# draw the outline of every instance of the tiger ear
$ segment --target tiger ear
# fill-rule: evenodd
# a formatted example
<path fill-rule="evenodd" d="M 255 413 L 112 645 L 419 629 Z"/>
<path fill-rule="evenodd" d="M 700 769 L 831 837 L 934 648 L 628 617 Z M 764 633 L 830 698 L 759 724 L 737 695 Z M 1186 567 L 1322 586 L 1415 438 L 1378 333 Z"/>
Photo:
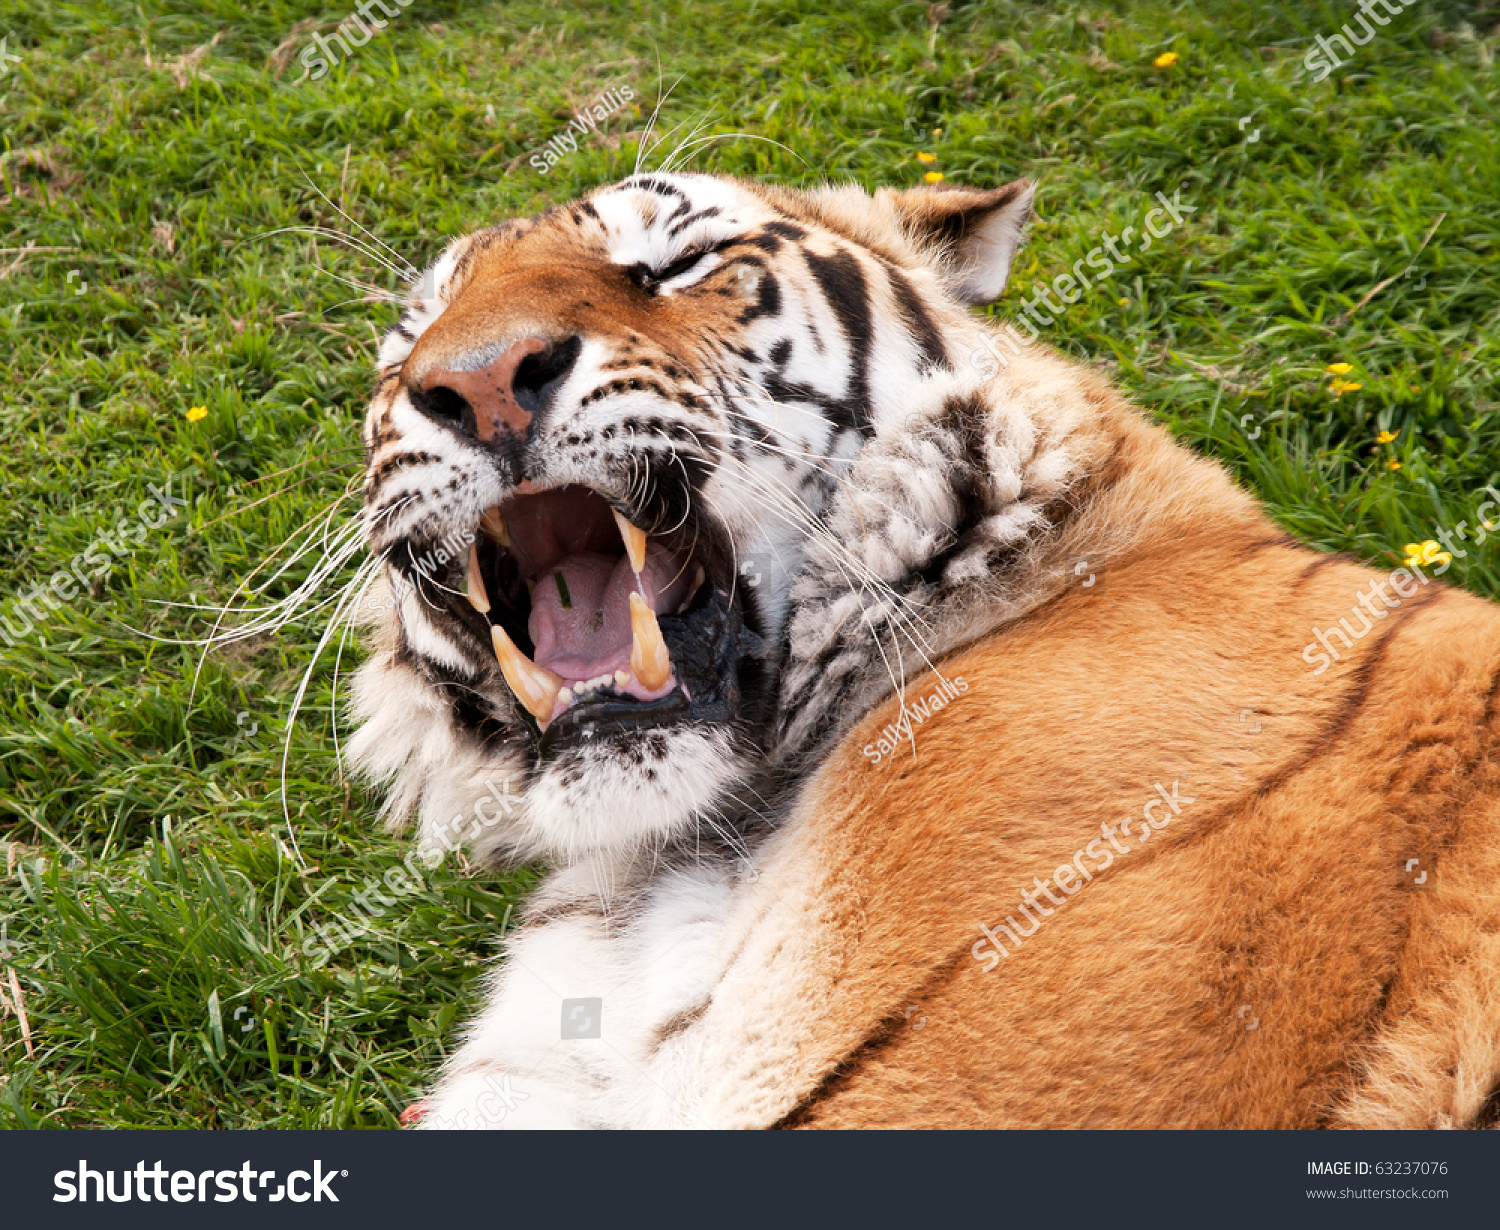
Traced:
<path fill-rule="evenodd" d="M 1034 187 L 1030 180 L 1020 179 L 1001 187 L 985 190 L 957 186 L 925 187 L 886 191 L 909 232 L 919 243 L 946 251 L 952 264 L 955 294 L 970 306 L 990 304 L 999 298 L 1006 283 L 1011 262 L 1030 216 Z"/>

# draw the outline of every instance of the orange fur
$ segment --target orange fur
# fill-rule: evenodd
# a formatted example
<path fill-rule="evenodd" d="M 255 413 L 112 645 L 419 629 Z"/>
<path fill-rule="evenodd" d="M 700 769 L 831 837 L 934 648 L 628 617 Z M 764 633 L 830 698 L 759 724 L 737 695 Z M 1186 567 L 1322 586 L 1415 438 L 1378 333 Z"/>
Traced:
<path fill-rule="evenodd" d="M 1112 524 L 1149 524 L 1124 556 L 1108 559 L 1104 593 L 1069 592 L 941 664 L 945 677 L 966 679 L 970 690 L 916 728 L 916 739 L 877 766 L 860 750 L 901 714 L 894 701 L 863 721 L 823 770 L 784 860 L 818 868 L 827 902 L 816 947 L 827 953 L 826 1052 L 838 1064 L 785 1120 L 796 1127 L 1423 1127 L 1487 1122 L 1500 1069 L 1500 780 L 1495 763 L 1500 611 L 1435 580 L 1393 611 L 1320 677 L 1300 655 L 1312 632 L 1346 614 L 1373 571 L 1315 555 L 1284 538 L 1217 470 L 1134 422 L 1120 426 L 1130 473 L 1080 516 L 1080 534 Z M 986 973 L 970 946 L 1016 909 L 1033 876 L 1046 880 L 1090 840 L 1180 778 L 1194 803 L 1075 892 L 1021 945 Z M 1427 885 L 1403 884 L 1404 860 L 1435 852 L 1440 860 Z M 914 699 L 937 685 L 931 678 L 908 689 Z"/>
<path fill-rule="evenodd" d="M 804 790 L 756 841 L 754 874 L 727 894 L 725 963 L 651 1029 L 641 1050 L 677 1062 L 718 1123 L 812 1127 L 1490 1127 L 1500 1116 L 1500 608 L 1431 580 L 1384 613 L 1321 674 L 1303 655 L 1315 629 L 1334 626 L 1378 574 L 1342 557 L 1318 557 L 1278 530 L 1220 467 L 1179 447 L 1089 371 L 1035 345 L 994 367 L 979 364 L 985 327 L 964 308 L 998 294 L 1032 190 L 1021 182 L 985 193 L 733 186 L 770 206 L 795 248 L 763 232 L 719 245 L 743 258 L 782 249 L 773 271 L 794 301 L 825 294 L 807 254 L 845 270 L 843 297 L 896 357 L 933 345 L 932 374 L 904 385 L 887 371 L 858 410 L 864 425 L 789 595 L 782 705 L 794 712 L 787 758 L 749 766 Z M 594 482 L 600 400 L 613 385 L 661 387 L 642 433 L 675 406 L 703 410 L 719 375 L 760 379 L 750 307 L 772 263 L 728 264 L 693 293 L 652 296 L 634 285 L 580 202 L 459 241 L 446 291 L 400 329 L 369 417 L 370 487 L 433 458 L 405 453 L 401 430 L 429 376 L 457 373 L 477 385 L 514 346 L 582 336 L 610 353 L 596 389 L 511 448 L 549 482 Z M 364 759 L 401 784 L 393 814 L 461 798 L 496 761 L 520 783 L 533 762 L 519 721 L 510 746 L 448 744 L 437 695 L 414 704 L 391 614 L 377 670 L 367 669 Z M 944 678 L 907 680 L 906 698 L 952 697 L 891 751 L 868 752 L 902 716 L 901 700 L 882 702 L 811 772 L 846 697 L 849 717 L 935 645 Z M 479 853 L 595 849 L 597 804 L 557 803 L 555 847 L 498 841 Z M 1037 881 L 1057 881 L 1064 898 L 1002 956 L 990 941 Z M 458 680 L 500 720 L 515 712 L 495 663 L 470 664 L 436 629 L 426 642 L 473 669 Z M 743 484 L 726 529 L 753 540 L 752 486 L 731 466 L 715 477 Z M 860 590 L 888 589 L 893 614 L 828 626 L 837 602 L 866 617 Z M 1136 832 L 1108 863 L 1086 851 L 1127 816 Z M 462 1063 L 476 1073 L 506 1054 L 509 1025 Z M 1072 560 L 1103 561 L 1102 589 L 1071 586 Z M 712 440 L 728 436 L 728 419 L 683 417 Z M 834 675 L 821 650 L 870 649 Z M 802 732 L 798 701 L 830 697 Z M 569 880 L 550 901 L 589 905 Z M 1407 863 L 1438 856 L 1419 885 Z M 991 554 L 959 552 L 994 532 Z"/>

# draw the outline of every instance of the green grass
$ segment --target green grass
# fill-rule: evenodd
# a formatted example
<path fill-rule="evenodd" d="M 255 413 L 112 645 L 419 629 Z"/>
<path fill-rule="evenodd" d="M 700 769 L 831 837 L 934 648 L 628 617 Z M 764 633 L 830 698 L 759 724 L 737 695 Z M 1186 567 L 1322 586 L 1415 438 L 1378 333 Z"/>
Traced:
<path fill-rule="evenodd" d="M 325 33 L 350 10 L 341 5 L 10 0 L 0 31 L 20 59 L 0 79 L 0 615 L 171 477 L 192 503 L 15 647 L 0 646 L 0 920 L 31 1023 L 33 1059 L 13 1014 L 0 1019 L 0 1120 L 14 1126 L 388 1126 L 440 1060 L 530 873 L 479 877 L 445 864 L 367 936 L 319 968 L 297 955 L 302 939 L 404 853 L 376 824 L 375 799 L 340 780 L 332 744 L 333 653 L 324 656 L 289 744 L 286 802 L 306 870 L 290 854 L 279 783 L 288 707 L 322 631 L 317 619 L 209 656 L 193 695 L 197 650 L 158 639 L 202 636 L 208 624 L 167 603 L 221 603 L 297 529 L 330 509 L 342 525 L 375 336 L 393 316 L 329 274 L 393 290 L 398 281 L 375 261 L 280 227 L 343 224 L 316 188 L 418 265 L 456 233 L 552 203 L 629 171 L 659 75 L 678 83 L 663 118 L 783 143 L 728 140 L 703 149 L 694 166 L 791 182 L 920 183 L 925 151 L 950 181 L 992 185 L 1024 173 L 1039 180 L 1038 219 L 1011 289 L 1027 295 L 1180 186 L 1197 213 L 1049 330 L 1051 343 L 1103 368 L 1183 439 L 1221 459 L 1302 539 L 1394 567 L 1405 543 L 1472 516 L 1482 485 L 1500 482 L 1497 362 L 1500 196 L 1493 8 L 1415 3 L 1325 82 L 1304 82 L 1300 61 L 1315 34 L 1333 32 L 1355 5 L 957 4 L 934 26 L 927 5 L 871 0 L 609 4 L 417 2 L 323 81 L 297 83 L 310 19 Z M 627 83 L 638 100 L 547 176 L 526 161 L 580 104 Z M 1498 553 L 1488 545 L 1456 563 L 1448 579 L 1500 596 Z M 1337 361 L 1362 388 L 1334 398 L 1326 366 Z"/>

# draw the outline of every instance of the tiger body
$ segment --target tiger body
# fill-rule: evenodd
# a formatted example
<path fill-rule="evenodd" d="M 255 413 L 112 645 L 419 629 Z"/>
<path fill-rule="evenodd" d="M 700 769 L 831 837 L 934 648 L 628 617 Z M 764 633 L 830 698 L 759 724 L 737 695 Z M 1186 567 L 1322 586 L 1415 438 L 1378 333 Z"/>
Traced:
<path fill-rule="evenodd" d="M 1090 372 L 1037 345 L 986 365 L 993 333 L 965 307 L 998 297 L 1029 206 L 1030 189 L 802 194 L 703 176 L 638 176 L 540 218 L 462 239 L 442 257 L 387 343 L 367 425 L 366 525 L 394 595 L 359 681 L 355 756 L 432 846 L 462 840 L 479 859 L 551 864 L 430 1101 L 424 1127 L 1466 1126 L 1492 1120 L 1500 1063 L 1500 794 L 1495 765 L 1500 620 L 1494 607 L 1416 570 L 1395 590 L 1357 562 L 1311 553 L 1280 532 L 1218 466 L 1179 447 Z M 1318 664 L 1316 636 L 1354 608 L 1369 617 Z M 626 545 L 607 547 L 611 509 Z"/>

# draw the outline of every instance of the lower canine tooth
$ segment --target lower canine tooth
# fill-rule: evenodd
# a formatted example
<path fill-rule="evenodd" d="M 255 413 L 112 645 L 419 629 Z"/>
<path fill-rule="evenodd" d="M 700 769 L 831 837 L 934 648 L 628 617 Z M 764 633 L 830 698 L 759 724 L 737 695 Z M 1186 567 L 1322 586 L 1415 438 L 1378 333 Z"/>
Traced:
<path fill-rule="evenodd" d="M 489 613 L 491 606 L 480 570 L 476 543 L 471 548 L 468 561 L 466 584 L 466 594 L 472 606 L 481 613 Z"/>
<path fill-rule="evenodd" d="M 660 631 L 654 611 L 639 593 L 632 592 L 629 596 L 632 630 L 632 646 L 630 665 L 637 680 L 648 690 L 654 691 L 665 685 L 671 674 L 670 656 Z"/>
<path fill-rule="evenodd" d="M 502 517 L 497 508 L 491 508 L 484 513 L 481 518 L 481 526 L 486 535 L 503 547 L 508 548 L 512 545 L 508 530 Z"/>
<path fill-rule="evenodd" d="M 647 539 L 646 533 L 635 526 L 617 511 L 612 510 L 626 548 L 633 572 L 638 574 L 644 569 Z"/>
<path fill-rule="evenodd" d="M 523 654 L 500 626 L 492 625 L 492 639 L 496 655 L 506 681 L 525 708 L 541 723 L 549 721 L 553 713 L 563 680 L 551 671 L 539 666 Z"/>

